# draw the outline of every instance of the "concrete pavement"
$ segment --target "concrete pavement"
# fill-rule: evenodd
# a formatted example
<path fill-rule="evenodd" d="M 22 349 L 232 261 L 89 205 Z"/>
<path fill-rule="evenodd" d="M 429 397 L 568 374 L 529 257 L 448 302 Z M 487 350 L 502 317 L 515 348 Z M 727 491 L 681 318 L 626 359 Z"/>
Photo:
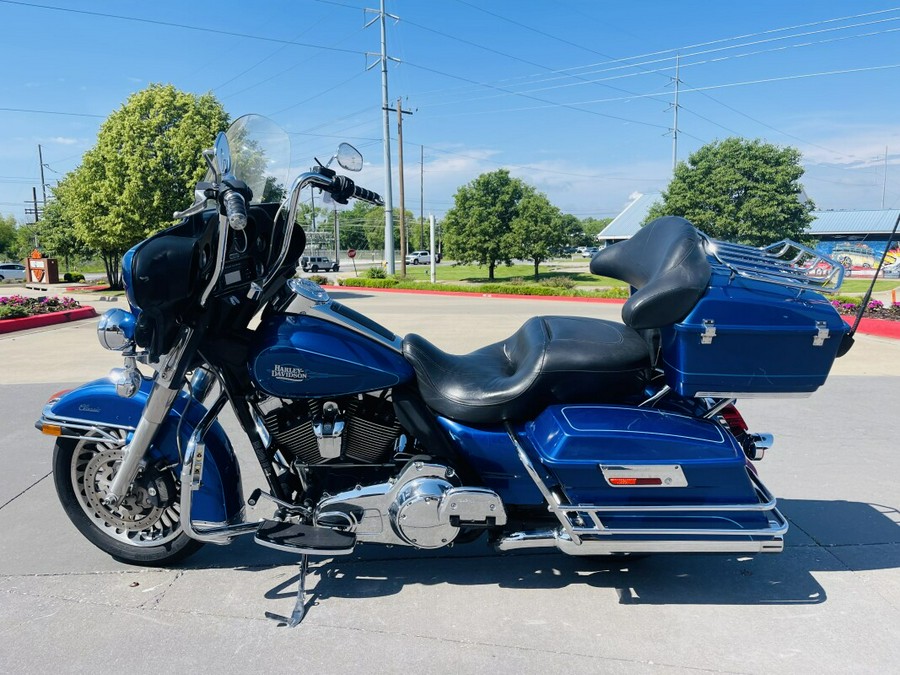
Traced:
<path fill-rule="evenodd" d="M 118 564 L 79 536 L 58 505 L 49 473 L 52 441 L 31 427 L 45 399 L 55 390 L 101 375 L 120 360 L 96 345 L 94 320 L 0 337 L 0 563 L 0 671 L 82 672 L 113 668 L 139 673 L 178 670 L 300 669 L 329 673 L 419 671 L 475 673 L 812 672 L 892 672 L 900 655 L 900 457 L 896 451 L 900 342 L 861 335 L 851 353 L 837 362 L 830 381 L 808 400 L 744 400 L 739 407 L 753 430 L 774 432 L 777 445 L 757 467 L 792 525 L 783 554 L 757 557 L 658 555 L 623 565 L 550 553 L 495 555 L 480 542 L 430 553 L 362 546 L 354 556 L 314 565 L 310 583 L 316 602 L 298 630 L 280 629 L 263 618 L 264 612 L 288 613 L 292 605 L 297 573 L 292 557 L 242 541 L 225 548 L 208 546 L 175 570 L 141 569 Z M 400 333 L 418 332 L 449 351 L 464 352 L 505 336 L 534 314 L 567 314 L 616 318 L 621 307 L 594 303 L 382 294 L 338 291 L 334 297 Z M 259 485 L 259 470 L 233 419 L 223 420 L 237 448 L 247 486 Z M 250 517 L 269 515 L 259 508 Z"/>

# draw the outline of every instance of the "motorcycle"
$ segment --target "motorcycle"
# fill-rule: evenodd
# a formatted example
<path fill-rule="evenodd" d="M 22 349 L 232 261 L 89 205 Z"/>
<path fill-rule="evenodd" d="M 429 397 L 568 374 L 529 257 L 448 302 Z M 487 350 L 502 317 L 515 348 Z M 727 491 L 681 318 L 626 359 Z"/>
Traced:
<path fill-rule="evenodd" d="M 290 617 L 273 617 L 295 626 L 303 618 L 308 557 L 349 555 L 359 543 L 437 549 L 483 537 L 499 552 L 549 547 L 570 555 L 601 556 L 680 552 L 751 554 L 780 552 L 788 524 L 753 466 L 774 443 L 770 434 L 751 432 L 735 405 L 738 398 L 808 396 L 824 383 L 835 358 L 851 347 L 852 333 L 822 293 L 840 287 L 843 266 L 791 240 L 758 249 L 711 240 L 681 217 L 664 217 L 645 226 L 632 239 L 603 249 L 591 259 L 590 272 L 619 279 L 633 287 L 619 321 L 559 316 L 534 316 L 509 338 L 465 355 L 447 354 L 415 333 L 402 337 L 332 298 L 318 284 L 294 276 L 307 239 L 296 218 L 301 191 L 316 188 L 342 204 L 353 198 L 380 205 L 381 198 L 330 167 L 360 170 L 363 157 L 343 143 L 334 157 L 287 183 L 289 137 L 264 117 L 240 117 L 204 156 L 209 170 L 178 223 L 136 245 L 124 256 L 122 270 L 130 310 L 112 309 L 99 320 L 97 337 L 105 348 L 123 353 L 124 365 L 105 377 L 52 397 L 35 426 L 56 439 L 52 465 L 56 491 L 69 519 L 88 540 L 120 561 L 138 565 L 173 565 L 206 543 L 227 544 L 246 534 L 262 545 L 299 554 L 301 571 L 297 601 Z M 229 403 L 259 463 L 266 484 L 244 497 L 237 457 L 217 417 Z M 250 522 L 244 513 L 263 499 L 273 504 L 272 518 Z"/>

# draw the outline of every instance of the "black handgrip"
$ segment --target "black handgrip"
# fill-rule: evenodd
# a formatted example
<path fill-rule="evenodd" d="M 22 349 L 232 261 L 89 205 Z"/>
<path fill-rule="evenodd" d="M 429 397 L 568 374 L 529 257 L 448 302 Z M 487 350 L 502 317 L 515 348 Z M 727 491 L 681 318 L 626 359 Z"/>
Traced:
<path fill-rule="evenodd" d="M 371 203 L 377 205 L 383 205 L 383 201 L 380 195 L 373 191 L 356 186 L 354 188 L 353 198 Z"/>
<path fill-rule="evenodd" d="M 222 196 L 222 201 L 229 226 L 233 229 L 238 230 L 243 230 L 247 224 L 247 212 L 245 199 L 238 191 L 229 189 L 224 192 Z"/>

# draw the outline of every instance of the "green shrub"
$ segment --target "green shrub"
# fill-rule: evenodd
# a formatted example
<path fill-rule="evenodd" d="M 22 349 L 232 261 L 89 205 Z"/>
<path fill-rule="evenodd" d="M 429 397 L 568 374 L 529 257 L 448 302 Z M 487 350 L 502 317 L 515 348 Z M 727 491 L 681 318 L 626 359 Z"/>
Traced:
<path fill-rule="evenodd" d="M 577 285 L 571 277 L 565 276 L 549 277 L 541 281 L 541 285 L 551 288 L 572 289 Z"/>
<path fill-rule="evenodd" d="M 6 319 L 21 318 L 29 316 L 29 311 L 24 306 L 16 305 L 0 305 L 0 319 Z"/>
<path fill-rule="evenodd" d="M 340 286 L 363 288 L 396 288 L 414 290 L 429 290 L 497 295 L 506 295 L 510 294 L 552 297 L 620 298 L 627 298 L 629 294 L 628 287 L 615 287 L 599 291 L 586 291 L 555 288 L 534 284 L 511 285 L 507 283 L 481 284 L 455 284 L 420 282 L 408 280 L 399 280 L 393 277 L 382 279 L 373 279 L 361 277 L 339 279 Z"/>
<path fill-rule="evenodd" d="M 354 287 L 383 288 L 392 288 L 398 286 L 398 280 L 393 278 L 374 278 L 355 277 L 351 278 L 338 279 L 341 286 Z"/>
<path fill-rule="evenodd" d="M 387 274 L 385 270 L 381 267 L 370 267 L 363 272 L 363 277 L 370 279 L 383 279 L 387 278 Z"/>
<path fill-rule="evenodd" d="M 331 283 L 329 279 L 322 275 L 314 275 L 309 276 L 308 278 L 315 283 L 320 285 L 327 285 Z"/>

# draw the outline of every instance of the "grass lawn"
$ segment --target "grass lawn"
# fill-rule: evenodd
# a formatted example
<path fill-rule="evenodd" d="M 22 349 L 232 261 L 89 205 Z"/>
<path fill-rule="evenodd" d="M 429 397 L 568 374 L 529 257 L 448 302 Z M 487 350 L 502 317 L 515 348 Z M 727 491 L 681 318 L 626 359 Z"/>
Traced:
<path fill-rule="evenodd" d="M 624 282 L 614 279 L 592 275 L 588 271 L 588 260 L 577 268 L 567 269 L 552 261 L 540 266 L 539 280 L 543 281 L 554 278 L 567 277 L 573 280 L 576 287 L 582 286 L 597 287 L 612 287 L 627 286 Z M 436 280 L 469 283 L 489 283 L 487 267 L 470 265 L 441 264 L 436 265 Z M 519 281 L 526 283 L 534 283 L 533 264 L 507 266 L 502 264 L 495 268 L 495 283 Z M 407 278 L 414 280 L 430 280 L 430 265 L 406 265 Z M 572 265 L 567 261 L 563 264 L 568 267 Z M 399 263 L 396 268 L 399 274 Z"/>
<path fill-rule="evenodd" d="M 868 289 L 871 283 L 871 279 L 845 279 L 839 291 L 842 294 L 865 293 Z M 885 291 L 889 291 L 900 287 L 900 280 L 896 279 L 880 280 L 876 282 L 874 291 L 878 292 Z"/>

